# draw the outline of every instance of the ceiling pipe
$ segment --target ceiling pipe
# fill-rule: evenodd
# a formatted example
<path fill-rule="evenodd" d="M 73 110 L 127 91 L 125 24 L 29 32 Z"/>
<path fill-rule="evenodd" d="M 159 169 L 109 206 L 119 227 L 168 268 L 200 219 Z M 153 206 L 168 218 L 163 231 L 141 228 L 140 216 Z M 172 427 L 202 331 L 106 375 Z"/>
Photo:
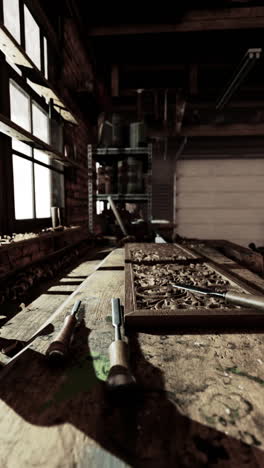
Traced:
<path fill-rule="evenodd" d="M 234 93 L 248 74 L 256 62 L 260 57 L 262 52 L 262 48 L 252 48 L 248 49 L 246 53 L 225 90 L 216 103 L 216 110 L 218 111 L 223 109 L 223 108 L 228 102 Z"/>

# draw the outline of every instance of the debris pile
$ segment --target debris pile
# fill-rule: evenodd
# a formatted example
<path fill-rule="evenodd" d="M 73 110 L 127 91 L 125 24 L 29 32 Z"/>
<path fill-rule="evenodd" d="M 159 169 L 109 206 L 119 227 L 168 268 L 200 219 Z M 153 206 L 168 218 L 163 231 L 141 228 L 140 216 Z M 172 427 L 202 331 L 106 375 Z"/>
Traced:
<path fill-rule="evenodd" d="M 33 265 L 16 274 L 1 284 L 0 293 L 0 305 L 7 301 L 15 301 L 22 298 L 32 286 L 37 284 L 41 280 L 48 280 L 54 277 L 76 260 L 79 256 L 83 255 L 87 249 L 87 242 L 83 241 L 75 248 L 70 250 L 62 256 L 58 256 L 51 261 L 47 262 L 43 261 L 38 264 Z"/>

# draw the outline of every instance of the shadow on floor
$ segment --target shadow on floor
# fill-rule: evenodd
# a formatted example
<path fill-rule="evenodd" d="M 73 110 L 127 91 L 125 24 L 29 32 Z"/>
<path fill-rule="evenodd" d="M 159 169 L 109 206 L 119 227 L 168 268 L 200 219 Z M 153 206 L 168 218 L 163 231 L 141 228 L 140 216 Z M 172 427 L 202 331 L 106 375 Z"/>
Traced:
<path fill-rule="evenodd" d="M 68 285 L 79 286 L 88 276 L 84 276 L 78 277 L 81 281 L 63 283 L 63 279 L 70 277 L 69 273 L 83 263 L 90 260 L 92 261 L 101 260 L 109 254 L 110 249 L 105 249 L 104 251 L 96 252 L 92 255 L 91 251 L 81 258 L 79 258 L 69 266 L 61 271 L 60 274 L 55 276 L 51 279 L 46 280 L 42 279 L 37 283 L 34 284 L 32 288 L 27 291 L 26 294 L 15 301 L 8 301 L 1 305 L 0 306 L 0 316 L 7 317 L 0 320 L 0 327 L 2 326 L 18 314 L 22 308 L 27 306 L 43 294 L 69 296 L 76 288 L 70 291 L 64 291 L 60 290 L 56 291 L 49 291 L 50 287 L 62 286 L 66 284 Z"/>
<path fill-rule="evenodd" d="M 78 452 L 79 463 L 75 467 L 96 466 L 111 466 L 110 461 L 113 456 L 132 467 L 146 468 L 177 467 L 186 468 L 252 466 L 258 466 L 255 462 L 256 458 L 261 459 L 262 452 L 256 447 L 247 445 L 221 432 L 192 420 L 180 412 L 174 394 L 166 391 L 162 371 L 148 362 L 143 356 L 136 335 L 130 336 L 130 347 L 133 351 L 132 357 L 133 371 L 139 385 L 139 391 L 135 394 L 129 394 L 121 406 L 113 405 L 107 395 L 105 380 L 108 370 L 108 362 L 106 356 L 91 352 L 89 344 L 90 330 L 83 324 L 78 331 L 72 350 L 72 357 L 66 367 L 58 369 L 49 367 L 44 356 L 30 349 L 1 382 L 0 389 L 0 398 L 22 418 L 20 430 L 23 434 L 23 420 L 40 427 L 59 426 L 66 423 L 74 426 L 92 440 L 86 439 L 82 445 L 74 446 L 72 452 Z M 9 416 L 5 430 L 9 430 L 8 425 L 15 424 L 15 415 Z M 60 432 L 57 436 L 60 441 L 58 448 L 64 443 L 65 432 Z M 104 340 L 103 335 L 98 329 L 98 337 L 92 340 Z M 49 457 L 49 443 L 47 440 L 46 448 L 48 461 Z M 99 446 L 95 447 L 92 441 L 96 441 Z M 5 425 L 5 414 L 1 417 Z M 74 461 L 69 460 L 69 468 Z M 19 439 L 15 445 L 19 448 Z"/>

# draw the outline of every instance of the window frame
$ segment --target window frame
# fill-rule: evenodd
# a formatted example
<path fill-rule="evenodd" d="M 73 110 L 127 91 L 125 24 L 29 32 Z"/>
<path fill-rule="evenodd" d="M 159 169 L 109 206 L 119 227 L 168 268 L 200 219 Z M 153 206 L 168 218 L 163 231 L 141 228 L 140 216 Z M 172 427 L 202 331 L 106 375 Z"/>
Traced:
<path fill-rule="evenodd" d="M 0 151 L 2 155 L 0 159 L 0 234 L 10 234 L 14 232 L 36 231 L 51 226 L 51 216 L 47 218 L 34 218 L 22 220 L 15 219 L 14 191 L 13 170 L 13 154 L 29 160 L 32 164 L 32 170 L 34 174 L 34 163 L 47 168 L 54 173 L 60 173 L 63 177 L 63 192 L 64 204 L 66 199 L 66 187 L 65 180 L 66 170 L 63 165 L 60 169 L 36 160 L 32 157 L 33 153 L 33 148 L 31 148 L 31 156 L 27 156 L 12 148 L 12 139 L 4 134 L 0 133 Z M 19 0 L 20 24 L 20 45 L 27 56 L 25 48 L 25 28 L 24 5 L 26 5 L 38 26 L 40 33 L 40 58 L 41 68 L 36 67 L 46 80 L 50 81 L 50 70 L 53 71 L 53 66 L 55 62 L 55 57 L 59 53 L 58 38 L 56 34 L 50 26 L 40 7 L 36 5 L 30 0 Z M 10 119 L 9 79 L 13 80 L 18 86 L 28 94 L 32 107 L 32 101 L 34 101 L 50 116 L 50 110 L 45 98 L 40 96 L 26 81 L 26 74 L 21 67 L 21 77 L 10 64 L 6 60 L 4 54 L 0 51 L 0 100 L 1 112 Z M 52 135 L 57 135 L 57 131 L 49 124 L 50 141 L 58 139 Z M 3 0 L 0 0 L 0 22 L 4 24 Z M 62 141 L 64 141 L 64 133 L 62 128 Z M 31 195 L 35 198 L 35 192 Z M 47 56 L 45 58 L 45 47 Z M 49 47 L 52 43 L 52 49 Z"/>
<path fill-rule="evenodd" d="M 31 149 L 31 155 L 27 156 L 19 151 L 12 148 L 12 139 L 0 133 L 0 149 L 4 157 L 0 165 L 1 170 L 0 175 L 0 186 L 3 188 L 0 191 L 0 205 L 3 205 L 0 215 L 0 233 L 9 234 L 16 232 L 37 231 L 51 226 L 51 217 L 44 218 L 16 219 L 15 216 L 14 193 L 13 168 L 13 154 L 29 161 L 32 163 L 33 185 L 32 195 L 33 199 L 33 208 L 34 216 L 36 216 L 35 197 L 35 185 L 34 164 L 37 164 L 59 174 L 63 174 L 65 182 L 65 170 L 63 166 L 61 170 L 53 166 L 34 159 L 34 150 L 33 146 L 29 145 Z M 33 135 L 32 112 L 32 106 L 34 101 L 49 117 L 49 107 L 43 97 L 39 96 L 30 86 L 23 75 L 21 76 L 7 63 L 4 56 L 0 57 L 1 78 L 0 83 L 0 103 L 2 100 L 4 104 L 3 109 L 4 114 L 10 117 L 10 104 L 9 91 L 10 81 L 16 85 L 29 96 L 30 104 L 30 113 L 31 129 L 30 131 Z M 49 137 L 52 138 L 52 128 L 49 124 Z M 65 183 L 64 184 L 64 201 L 65 197 Z"/>
<path fill-rule="evenodd" d="M 42 221 L 47 224 L 47 223 L 51 218 L 51 216 L 46 218 L 36 218 L 36 204 L 35 181 L 35 172 L 34 170 L 35 164 L 46 168 L 53 172 L 64 174 L 64 169 L 61 170 L 53 166 L 42 162 L 35 159 L 34 151 L 35 149 L 33 146 L 29 145 L 30 151 L 30 156 L 23 153 L 17 150 L 12 148 L 12 138 L 11 141 L 11 148 L 12 154 L 20 157 L 31 162 L 32 176 L 32 198 L 33 214 L 33 218 L 27 219 L 19 219 L 14 218 L 15 224 L 21 227 L 29 225 L 33 222 L 39 225 L 43 225 Z M 49 137 L 49 141 L 51 138 L 51 130 L 50 121 L 48 115 L 48 109 L 46 105 L 45 107 L 39 102 L 43 100 L 27 85 L 27 90 L 23 87 L 17 81 L 14 77 L 15 71 L 7 64 L 10 69 L 9 72 L 11 72 L 12 78 L 9 74 L 9 87 L 11 83 L 19 88 L 27 94 L 29 98 L 29 108 L 30 130 L 29 132 L 33 135 L 33 104 L 36 103 L 43 111 L 47 113 L 48 121 L 49 125 L 48 129 Z M 35 98 L 36 96 L 41 99 L 36 100 Z M 14 193 L 14 187 L 13 190 Z"/>
<path fill-rule="evenodd" d="M 34 14 L 34 9 L 31 3 L 26 0 L 19 0 L 19 6 L 20 40 L 20 44 L 16 39 L 9 31 L 13 38 L 21 47 L 25 53 L 34 64 L 37 68 L 48 81 L 49 77 L 49 62 L 50 64 L 49 55 L 49 44 L 50 40 L 49 36 L 42 25 L 38 18 L 38 15 Z M 25 29 L 25 21 L 24 6 L 26 6 L 33 17 L 39 28 L 40 50 L 40 68 L 38 67 L 28 54 L 26 50 Z M 3 0 L 0 0 L 0 22 L 5 25 L 4 22 L 4 11 Z M 45 47 L 44 42 L 45 38 L 47 42 L 47 58 L 48 56 L 47 65 L 47 71 L 45 65 Z"/>

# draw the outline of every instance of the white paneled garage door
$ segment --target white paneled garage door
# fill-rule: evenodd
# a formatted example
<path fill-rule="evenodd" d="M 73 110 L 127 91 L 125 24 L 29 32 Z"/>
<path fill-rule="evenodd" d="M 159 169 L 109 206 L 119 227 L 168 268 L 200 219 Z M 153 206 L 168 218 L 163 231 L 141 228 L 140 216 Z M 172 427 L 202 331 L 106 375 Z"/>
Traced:
<path fill-rule="evenodd" d="M 176 216 L 177 232 L 182 236 L 205 239 L 225 239 L 246 246 L 251 242 L 255 242 L 257 246 L 264 244 L 264 159 L 218 159 L 210 160 L 181 160 L 177 162 L 176 197 Z"/>

